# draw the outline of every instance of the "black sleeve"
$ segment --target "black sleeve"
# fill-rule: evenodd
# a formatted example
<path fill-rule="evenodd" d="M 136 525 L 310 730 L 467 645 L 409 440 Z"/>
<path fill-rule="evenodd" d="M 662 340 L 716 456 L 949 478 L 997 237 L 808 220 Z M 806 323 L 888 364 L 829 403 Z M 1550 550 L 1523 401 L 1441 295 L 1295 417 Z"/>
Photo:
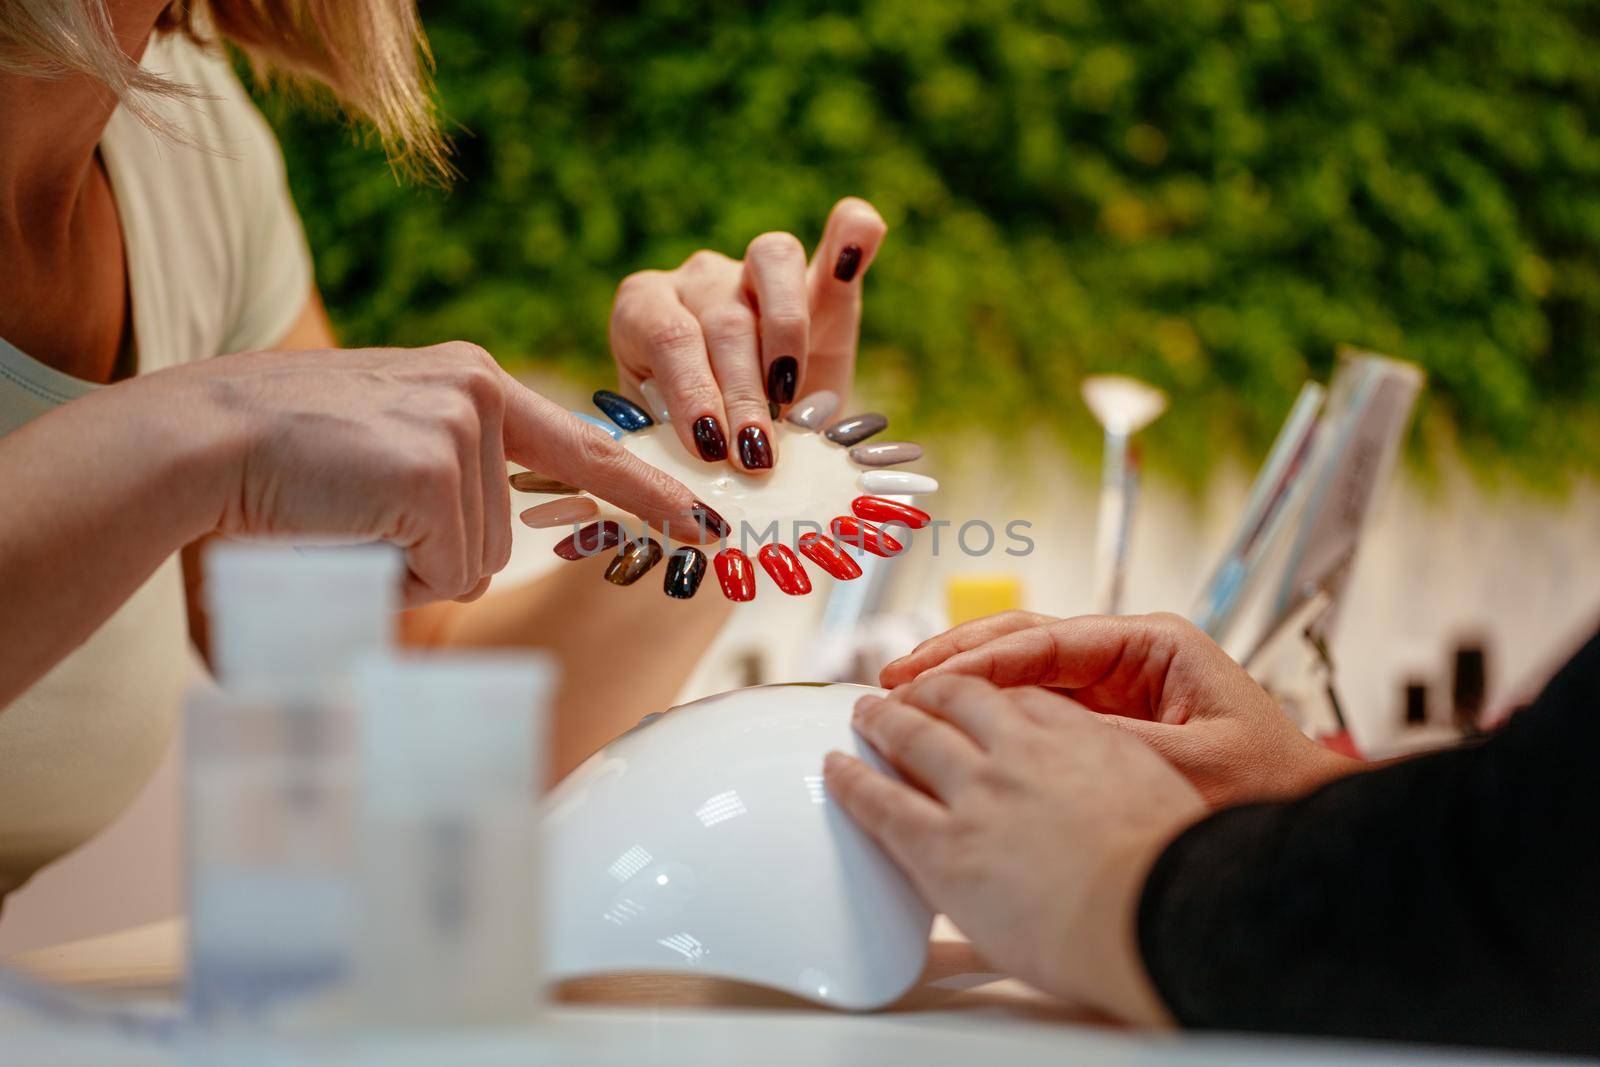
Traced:
<path fill-rule="evenodd" d="M 1137 919 L 1141 951 L 1155 985 L 1177 1020 L 1186 1026 L 1396 1039 L 1600 1053 L 1600 639 L 1598 635 L 1554 678 L 1537 700 L 1482 745 L 1427 756 L 1344 779 L 1293 802 L 1255 805 L 1218 812 L 1187 830 L 1164 851 L 1147 879 Z"/>

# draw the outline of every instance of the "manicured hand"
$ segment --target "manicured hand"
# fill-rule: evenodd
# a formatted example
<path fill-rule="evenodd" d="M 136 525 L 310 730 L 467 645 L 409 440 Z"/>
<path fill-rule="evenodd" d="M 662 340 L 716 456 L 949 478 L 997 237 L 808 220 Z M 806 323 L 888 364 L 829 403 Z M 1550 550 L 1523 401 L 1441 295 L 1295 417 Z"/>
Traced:
<path fill-rule="evenodd" d="M 1049 686 L 1091 709 L 1108 715 L 1108 722 L 1139 738 L 1181 770 L 1212 807 L 1299 795 L 1323 783 L 1361 769 L 1364 764 L 1332 752 L 1308 738 L 1288 720 L 1271 696 L 1202 631 L 1177 615 L 1052 617 L 1013 611 L 970 622 L 930 639 L 882 670 L 881 683 L 893 687 L 923 676 L 971 675 L 1001 686 Z"/>
<path fill-rule="evenodd" d="M 168 404 L 218 428 L 217 438 L 231 443 L 221 481 L 219 531 L 238 535 L 390 541 L 405 549 L 409 569 L 406 603 L 479 597 L 510 556 L 511 536 L 507 457 L 555 479 L 579 486 L 656 525 L 691 533 L 692 494 L 682 484 L 634 457 L 609 435 L 517 383 L 478 346 L 457 342 L 419 350 L 385 349 L 315 352 L 264 352 L 225 357 L 150 376 L 155 387 L 185 390 Z"/>
<path fill-rule="evenodd" d="M 835 206 L 808 266 L 803 242 L 787 232 L 764 233 L 750 242 L 742 262 L 712 251 L 698 251 L 674 271 L 639 271 L 620 285 L 611 317 L 610 340 L 623 389 L 641 398 L 654 418 L 669 415 L 686 448 L 708 462 L 728 461 L 749 472 L 769 469 L 776 460 L 769 401 L 781 407 L 821 389 L 847 397 L 853 377 L 864 277 L 885 234 L 886 225 L 870 203 L 847 197 Z"/>
<path fill-rule="evenodd" d="M 1170 1020 L 1139 959 L 1135 926 L 1138 902 L 1146 876 L 1165 845 L 1206 810 L 1194 787 L 1149 748 L 1066 698 L 1033 687 L 1003 690 L 977 678 L 949 675 L 923 678 L 894 690 L 887 699 L 867 696 L 857 703 L 854 726 L 907 780 L 898 782 L 852 757 L 831 752 L 824 766 L 827 791 L 906 873 L 930 907 L 948 914 L 986 959 L 1049 993 L 1135 1023 L 1158 1026 Z"/>

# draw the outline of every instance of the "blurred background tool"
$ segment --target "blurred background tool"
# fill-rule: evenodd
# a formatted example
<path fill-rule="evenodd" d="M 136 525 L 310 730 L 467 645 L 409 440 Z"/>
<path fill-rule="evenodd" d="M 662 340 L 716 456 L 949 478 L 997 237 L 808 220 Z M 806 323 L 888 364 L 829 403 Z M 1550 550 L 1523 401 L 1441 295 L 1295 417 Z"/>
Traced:
<path fill-rule="evenodd" d="M 1165 412 L 1168 400 L 1163 392 L 1132 378 L 1119 375 L 1096 375 L 1085 378 L 1081 384 L 1081 395 L 1105 434 L 1095 556 L 1094 601 L 1098 613 L 1115 614 L 1119 612 L 1139 477 L 1137 453 L 1131 448 L 1131 438 Z"/>

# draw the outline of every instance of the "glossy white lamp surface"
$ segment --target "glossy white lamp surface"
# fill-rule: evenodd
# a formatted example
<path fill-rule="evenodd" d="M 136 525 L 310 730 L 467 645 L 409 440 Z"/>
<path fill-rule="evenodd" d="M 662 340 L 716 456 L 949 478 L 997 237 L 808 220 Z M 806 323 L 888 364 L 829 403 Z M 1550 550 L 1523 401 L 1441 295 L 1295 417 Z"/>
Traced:
<path fill-rule="evenodd" d="M 684 972 L 749 982 L 843 1009 L 868 1010 L 891 1004 L 915 983 L 925 963 L 932 917 L 903 875 L 828 796 L 821 777 L 824 754 L 836 748 L 883 768 L 882 760 L 850 728 L 851 707 L 861 694 L 881 691 L 853 684 L 758 686 L 713 696 L 650 717 L 586 761 L 546 797 L 547 968 L 557 978 L 621 972 Z"/>

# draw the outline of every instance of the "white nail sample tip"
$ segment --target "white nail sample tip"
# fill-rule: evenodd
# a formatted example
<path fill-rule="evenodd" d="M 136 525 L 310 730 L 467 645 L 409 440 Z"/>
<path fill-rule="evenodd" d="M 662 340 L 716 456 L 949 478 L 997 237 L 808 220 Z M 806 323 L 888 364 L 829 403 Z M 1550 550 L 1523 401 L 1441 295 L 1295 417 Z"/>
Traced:
<path fill-rule="evenodd" d="M 861 473 L 858 483 L 866 493 L 876 495 L 900 494 L 915 495 L 934 493 L 938 490 L 939 484 L 934 478 L 913 472 L 882 470 L 874 470 Z"/>

